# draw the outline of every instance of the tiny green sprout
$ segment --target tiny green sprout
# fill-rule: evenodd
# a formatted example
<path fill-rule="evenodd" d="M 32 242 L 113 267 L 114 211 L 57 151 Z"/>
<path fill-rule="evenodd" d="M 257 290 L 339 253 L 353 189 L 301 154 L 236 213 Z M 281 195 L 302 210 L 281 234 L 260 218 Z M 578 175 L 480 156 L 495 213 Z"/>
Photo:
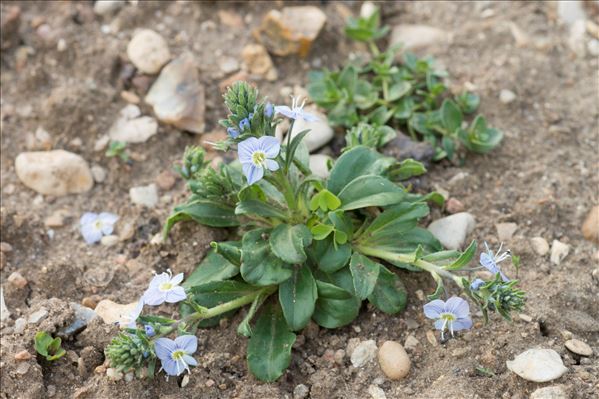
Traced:
<path fill-rule="evenodd" d="M 517 255 L 513 255 L 511 256 L 512 264 L 516 270 L 516 276 L 518 276 L 521 265 L 520 260 L 521 262 L 521 257 Z"/>
<path fill-rule="evenodd" d="M 108 157 L 113 157 L 118 156 L 122 161 L 127 162 L 129 159 L 129 155 L 126 150 L 127 143 L 120 141 L 111 141 L 107 150 L 105 154 Z"/>
<path fill-rule="evenodd" d="M 476 372 L 477 372 L 482 375 L 488 377 L 493 377 L 496 375 L 492 369 L 486 368 L 482 366 L 478 366 L 475 368 Z"/>
<path fill-rule="evenodd" d="M 44 331 L 38 331 L 35 336 L 35 341 L 34 346 L 37 352 L 38 353 L 43 356 L 49 361 L 53 361 L 58 359 L 63 356 L 66 352 L 61 346 L 61 340 L 59 337 L 53 338 L 49 334 Z"/>

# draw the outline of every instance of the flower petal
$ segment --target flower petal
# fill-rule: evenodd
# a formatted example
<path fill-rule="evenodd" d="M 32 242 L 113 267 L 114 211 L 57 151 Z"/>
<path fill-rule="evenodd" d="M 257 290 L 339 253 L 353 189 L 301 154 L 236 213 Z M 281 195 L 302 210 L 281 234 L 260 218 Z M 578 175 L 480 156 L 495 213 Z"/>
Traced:
<path fill-rule="evenodd" d="M 278 139 L 272 136 L 262 136 L 259 140 L 260 149 L 265 152 L 267 158 L 275 158 L 279 154 L 280 150 L 280 144 Z"/>
<path fill-rule="evenodd" d="M 85 212 L 80 219 L 80 225 L 90 224 L 91 223 L 96 221 L 98 217 L 98 214 L 90 212 Z"/>
<path fill-rule="evenodd" d="M 150 306 L 157 306 L 165 302 L 166 298 L 166 293 L 161 291 L 156 288 L 148 288 L 143 295 L 143 299 L 144 303 Z"/>
<path fill-rule="evenodd" d="M 158 289 L 161 284 L 167 283 L 169 282 L 171 278 L 169 274 L 165 272 L 164 272 L 160 274 L 156 274 L 151 281 L 149 285 L 150 290 L 151 289 Z"/>
<path fill-rule="evenodd" d="M 185 370 L 180 367 L 177 366 L 177 361 L 169 357 L 170 358 L 166 358 L 162 359 L 161 357 L 161 364 L 162 368 L 168 375 L 173 376 L 178 376 Z"/>
<path fill-rule="evenodd" d="M 176 275 L 170 280 L 171 284 L 176 285 L 178 285 L 183 281 L 184 277 L 184 273 L 180 273 Z"/>
<path fill-rule="evenodd" d="M 97 228 L 94 222 L 82 225 L 81 224 L 80 231 L 83 237 L 87 244 L 92 244 L 100 241 L 103 235 L 101 230 Z"/>
<path fill-rule="evenodd" d="M 165 298 L 165 302 L 170 303 L 176 303 L 184 300 L 188 297 L 187 296 L 183 287 L 179 286 L 176 286 L 170 290 L 166 292 Z"/>
<path fill-rule="evenodd" d="M 162 360 L 167 359 L 172 359 L 171 355 L 177 348 L 176 342 L 170 339 L 166 338 L 159 338 L 155 340 L 154 349 L 157 357 Z"/>
<path fill-rule="evenodd" d="M 447 325 L 445 320 L 443 319 L 439 319 L 435 321 L 434 326 L 437 330 L 444 331 L 444 325 L 446 329 L 447 327 Z"/>
<path fill-rule="evenodd" d="M 105 224 L 109 224 L 113 225 L 119 218 L 119 216 L 115 214 L 107 212 L 103 212 L 99 214 L 98 219 L 99 219 Z"/>
<path fill-rule="evenodd" d="M 455 315 L 458 319 L 465 318 L 469 317 L 470 312 L 469 305 L 467 301 L 457 296 L 453 296 L 447 300 L 445 305 L 445 309 Z"/>
<path fill-rule="evenodd" d="M 275 113 L 279 113 L 289 118 L 295 119 L 295 114 L 289 106 L 284 105 L 282 106 L 276 106 L 274 107 Z"/>
<path fill-rule="evenodd" d="M 260 180 L 264 176 L 264 172 L 262 168 L 257 167 L 253 164 L 247 164 L 247 163 L 242 165 L 243 172 L 246 176 L 249 185 L 251 185 Z"/>
<path fill-rule="evenodd" d="M 319 118 L 312 114 L 301 111 L 301 112 L 298 113 L 299 115 L 304 121 L 309 122 L 314 122 L 319 121 Z"/>
<path fill-rule="evenodd" d="M 197 366 L 198 363 L 197 363 L 196 359 L 189 355 L 184 355 L 183 358 L 186 364 L 193 366 Z"/>
<path fill-rule="evenodd" d="M 265 161 L 267 169 L 271 171 L 275 171 L 279 169 L 280 166 L 279 165 L 275 160 L 270 159 L 266 159 Z"/>
<path fill-rule="evenodd" d="M 259 148 L 259 144 L 258 139 L 254 137 L 251 137 L 243 141 L 238 144 L 238 154 L 239 160 L 242 164 L 247 163 L 252 163 L 252 154 Z"/>
<path fill-rule="evenodd" d="M 177 348 L 184 350 L 188 355 L 192 354 L 196 352 L 197 348 L 198 338 L 194 335 L 183 335 L 176 338 L 175 341 Z"/>
<path fill-rule="evenodd" d="M 470 329 L 472 326 L 472 320 L 468 318 L 462 318 L 452 322 L 452 328 L 455 332 L 456 331 L 467 329 Z"/>
<path fill-rule="evenodd" d="M 445 302 L 439 299 L 436 299 L 424 305 L 424 313 L 426 317 L 431 319 L 435 319 L 439 318 L 441 313 L 443 313 L 445 306 Z"/>

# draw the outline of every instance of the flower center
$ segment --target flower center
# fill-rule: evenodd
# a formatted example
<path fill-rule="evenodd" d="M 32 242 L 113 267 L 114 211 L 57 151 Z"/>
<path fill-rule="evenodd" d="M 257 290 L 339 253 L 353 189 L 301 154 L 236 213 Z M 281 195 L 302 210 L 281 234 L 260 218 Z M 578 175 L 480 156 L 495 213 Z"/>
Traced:
<path fill-rule="evenodd" d="M 100 230 L 102 227 L 102 221 L 100 220 L 98 220 L 94 222 L 94 227 L 98 230 Z"/>
<path fill-rule="evenodd" d="M 264 164 L 266 159 L 266 154 L 262 151 L 255 151 L 252 155 L 252 162 L 253 162 L 255 166 L 262 167 L 263 167 Z"/>
<path fill-rule="evenodd" d="M 451 322 L 456 320 L 456 318 L 454 314 L 450 313 L 442 313 L 439 317 L 447 322 Z"/>
<path fill-rule="evenodd" d="M 159 290 L 162 291 L 168 291 L 172 289 L 173 288 L 173 284 L 169 282 L 167 282 L 159 285 Z"/>
<path fill-rule="evenodd" d="M 176 361 L 181 360 L 186 353 L 182 350 L 175 350 L 171 355 L 172 359 Z"/>

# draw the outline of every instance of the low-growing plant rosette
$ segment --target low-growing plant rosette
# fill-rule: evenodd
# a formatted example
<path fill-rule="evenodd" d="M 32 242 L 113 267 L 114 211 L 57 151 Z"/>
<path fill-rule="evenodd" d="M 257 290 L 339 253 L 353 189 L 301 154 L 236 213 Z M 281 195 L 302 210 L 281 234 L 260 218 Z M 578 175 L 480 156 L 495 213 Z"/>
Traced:
<path fill-rule="evenodd" d="M 196 329 L 218 325 L 219 320 L 248 305 L 248 310 L 237 328 L 238 333 L 248 337 L 247 360 L 250 372 L 262 381 L 274 381 L 281 376 L 289 365 L 296 336 L 311 320 L 323 328 L 333 329 L 348 325 L 358 316 L 365 300 L 377 310 L 391 315 L 400 313 L 407 304 L 407 293 L 394 268 L 429 273 L 437 284 L 437 290 L 429 296 L 432 304 L 425 311 L 443 333 L 470 327 L 468 302 L 449 298 L 447 310 L 439 305 L 445 281 L 451 281 L 485 312 L 497 311 L 505 317 L 522 307 L 523 301 L 515 280 L 506 282 L 498 268 L 493 280 L 475 284 L 464 271 L 476 254 L 476 242 L 472 242 L 464 252 L 444 250 L 438 240 L 427 230 L 419 226 L 419 221 L 429 214 L 429 203 L 442 205 L 444 199 L 437 193 L 422 195 L 411 192 L 400 181 L 425 172 L 423 165 L 411 159 L 400 163 L 365 145 L 352 145 L 334 162 L 327 180 L 314 176 L 309 167 L 307 146 L 302 142 L 307 130 L 291 137 L 292 125 L 282 143 L 274 136 L 275 126 L 283 118 L 310 118 L 296 99 L 291 106 L 273 106 L 260 98 L 256 89 L 245 83 L 236 83 L 224 96 L 230 115 L 220 123 L 227 129 L 236 129 L 224 142 L 214 144 L 217 149 L 237 152 L 237 160 L 214 168 L 207 165 L 202 148 L 187 148 L 179 169 L 191 192 L 188 202 L 176 207 L 166 223 L 164 233 L 168 234 L 176 223 L 192 220 L 207 226 L 230 229 L 230 241 L 212 243 L 212 250 L 186 279 L 168 274 L 157 275 L 140 301 L 143 305 L 179 302 L 180 316 L 178 320 L 133 312 L 124 332 L 106 350 L 115 368 L 139 370 L 147 366 L 153 372 L 158 359 L 167 374 L 179 373 L 193 365 L 191 347 L 174 345 L 178 337 L 193 335 Z M 486 253 L 493 261 L 496 267 L 502 255 Z"/>

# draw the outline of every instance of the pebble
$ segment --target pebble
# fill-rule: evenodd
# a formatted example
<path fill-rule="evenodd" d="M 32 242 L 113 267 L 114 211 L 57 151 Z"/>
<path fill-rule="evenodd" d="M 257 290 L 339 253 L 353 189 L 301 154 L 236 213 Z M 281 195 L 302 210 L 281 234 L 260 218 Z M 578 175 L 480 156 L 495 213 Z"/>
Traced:
<path fill-rule="evenodd" d="M 452 249 L 456 250 L 461 248 L 464 244 L 468 235 L 474 230 L 476 223 L 473 215 L 467 212 L 462 212 L 439 219 L 433 222 L 428 226 L 428 230 L 448 249 Z"/>
<path fill-rule="evenodd" d="M 20 363 L 19 366 L 17 366 L 16 370 L 15 370 L 17 374 L 24 375 L 28 373 L 31 364 L 29 363 L 31 362 L 23 362 L 25 363 Z"/>
<path fill-rule="evenodd" d="M 101 239 L 101 244 L 105 246 L 110 247 L 115 245 L 120 241 L 119 236 L 115 235 L 110 235 L 106 236 L 103 236 Z"/>
<path fill-rule="evenodd" d="M 91 172 L 94 180 L 96 183 L 100 183 L 104 182 L 107 176 L 107 173 L 105 169 L 98 165 L 93 165 L 91 168 Z"/>
<path fill-rule="evenodd" d="M 426 333 L 426 337 L 428 342 L 434 347 L 438 346 L 438 342 L 435 334 L 434 331 L 430 330 L 429 329 Z"/>
<path fill-rule="evenodd" d="M 572 339 L 565 342 L 565 347 L 572 352 L 579 355 L 588 357 L 592 356 L 593 352 L 592 348 L 584 342 L 576 339 Z"/>
<path fill-rule="evenodd" d="M 420 345 L 420 341 L 413 335 L 409 335 L 406 339 L 404 343 L 404 347 L 406 350 L 413 351 Z"/>
<path fill-rule="evenodd" d="M 585 239 L 599 243 L 599 205 L 593 207 L 587 216 L 583 224 L 582 228 L 582 232 Z"/>
<path fill-rule="evenodd" d="M 370 395 L 372 399 L 385 399 L 387 398 L 385 393 L 383 389 L 373 384 L 371 384 L 368 388 L 368 392 Z"/>
<path fill-rule="evenodd" d="M 5 242 L 0 242 L 0 252 L 7 253 L 11 252 L 13 249 L 11 245 L 9 243 Z"/>
<path fill-rule="evenodd" d="M 205 109 L 205 98 L 204 87 L 200 84 L 198 72 L 193 57 L 190 53 L 184 53 L 164 67 L 159 76 L 152 86 L 145 99 L 148 104 L 152 105 L 157 118 L 164 123 L 171 124 L 181 129 L 195 133 L 203 133 L 205 125 L 204 119 Z"/>
<path fill-rule="evenodd" d="M 28 360 L 32 358 L 32 355 L 26 350 L 22 350 L 14 355 L 15 360 L 22 361 Z"/>
<path fill-rule="evenodd" d="M 103 16 L 108 16 L 113 14 L 125 5 L 125 0 L 96 0 L 93 9 L 95 14 Z"/>
<path fill-rule="evenodd" d="M 188 374 L 185 374 L 181 382 L 181 388 L 182 388 L 186 387 L 189 383 L 190 379 Z M 133 379 L 133 375 L 132 373 L 128 373 L 125 377 L 126 381 L 128 375 L 131 375 L 131 380 Z"/>
<path fill-rule="evenodd" d="M 142 72 L 148 74 L 157 74 L 163 66 L 170 60 L 171 56 L 168 46 L 165 40 L 161 35 L 154 31 L 149 29 L 141 29 L 135 33 L 127 47 L 127 55 L 136 68 Z"/>
<path fill-rule="evenodd" d="M 327 116 L 317 110 L 315 106 L 305 106 L 305 111 L 317 117 L 319 120 L 312 122 L 308 122 L 300 118 L 295 121 L 291 134 L 292 138 L 304 130 L 310 130 L 306 135 L 303 140 L 307 147 L 309 152 L 312 152 L 328 143 L 334 137 L 334 132 L 332 128 L 328 123 Z"/>
<path fill-rule="evenodd" d="M 124 378 L 125 382 L 132 382 L 135 377 L 134 373 L 130 372 L 126 374 L 125 373 Z M 182 389 L 185 386 L 189 383 L 189 377 L 187 373 L 183 378 L 181 384 Z"/>
<path fill-rule="evenodd" d="M 259 44 L 247 44 L 242 50 L 241 54 L 245 68 L 251 75 L 266 79 L 270 81 L 275 81 L 278 77 L 278 73 L 266 48 Z"/>
<path fill-rule="evenodd" d="M 530 239 L 530 243 L 534 251 L 537 255 L 542 256 L 546 255 L 549 251 L 549 245 L 545 239 L 541 237 L 534 237 Z"/>
<path fill-rule="evenodd" d="M 530 349 L 518 355 L 513 361 L 506 361 L 507 368 L 521 377 L 529 381 L 538 382 L 547 382 L 559 378 L 569 370 L 563 364 L 561 357 L 557 352 L 551 349 Z"/>
<path fill-rule="evenodd" d="M 599 40 L 595 39 L 591 39 L 591 40 L 587 42 L 587 50 L 590 55 L 595 57 L 599 56 Z"/>
<path fill-rule="evenodd" d="M 327 20 L 326 14 L 317 7 L 313 6 L 298 6 L 294 7 L 285 7 L 279 11 L 273 9 L 264 16 L 260 26 L 256 32 L 258 38 L 270 52 L 280 56 L 286 56 L 292 54 L 298 54 L 302 57 L 306 56 L 310 50 L 312 44 L 319 34 Z"/>
<path fill-rule="evenodd" d="M 156 134 L 158 130 L 158 123 L 153 117 L 147 116 L 141 116 L 141 111 L 137 105 L 129 104 L 121 110 L 117 119 L 111 127 L 108 133 L 109 137 L 114 141 L 120 141 L 130 143 L 143 143 Z"/>
<path fill-rule="evenodd" d="M 48 316 L 48 311 L 47 309 L 42 307 L 37 311 L 30 314 L 28 319 L 28 323 L 31 324 L 37 324 Z"/>
<path fill-rule="evenodd" d="M 127 102 L 133 104 L 139 104 L 141 100 L 140 99 L 136 94 L 130 91 L 121 91 L 120 95 L 121 95 L 122 100 L 123 99 Z"/>
<path fill-rule="evenodd" d="M 530 399 L 569 399 L 562 385 L 557 385 L 555 386 L 550 386 L 537 389 L 531 394 Z"/>
<path fill-rule="evenodd" d="M 367 19 L 371 17 L 377 10 L 378 8 L 373 1 L 365 1 L 362 5 L 360 9 L 360 17 L 363 18 Z"/>
<path fill-rule="evenodd" d="M 95 308 L 95 313 L 107 324 L 113 324 L 119 322 L 125 323 L 129 321 L 128 316 L 135 308 L 138 302 L 134 302 L 129 304 L 119 304 L 107 299 L 104 299 L 97 304 Z"/>
<path fill-rule="evenodd" d="M 449 36 L 449 33 L 440 29 L 431 26 L 419 25 L 401 24 L 401 25 L 394 27 L 391 33 L 389 47 L 401 44 L 401 51 L 421 49 L 436 44 L 445 42 Z"/>
<path fill-rule="evenodd" d="M 166 191 L 172 189 L 176 182 L 176 179 L 172 172 L 165 170 L 158 175 L 155 180 L 156 184 L 161 190 Z"/>
<path fill-rule="evenodd" d="M 95 309 L 98 303 L 96 299 L 92 297 L 84 297 L 81 302 L 81 304 L 85 307 L 92 309 Z"/>
<path fill-rule="evenodd" d="M 41 194 L 56 196 L 64 196 L 70 194 L 81 193 L 89 191 L 93 185 L 93 178 L 87 162 L 83 158 L 76 154 L 62 150 L 53 150 L 51 151 L 42 151 L 21 153 L 16 157 L 15 164 L 16 174 L 23 184 Z"/>
<path fill-rule="evenodd" d="M 6 305 L 3 293 L 3 290 L 0 286 L 0 321 L 4 321 L 8 319 L 9 318 L 11 314 Z"/>
<path fill-rule="evenodd" d="M 107 147 L 109 142 L 110 142 L 110 137 L 106 134 L 104 134 L 97 139 L 94 144 L 94 151 L 99 152 L 97 151 L 102 151 Z"/>
<path fill-rule="evenodd" d="M 411 367 L 411 361 L 403 346 L 399 343 L 394 341 L 386 341 L 381 346 L 378 352 L 378 358 L 379 364 L 382 370 L 387 377 L 393 380 L 397 380 L 403 378 L 408 375 Z"/>
<path fill-rule="evenodd" d="M 511 240 L 518 227 L 517 223 L 496 223 L 495 227 L 497 231 L 498 238 L 500 242 L 506 242 Z"/>
<path fill-rule="evenodd" d="M 44 221 L 45 226 L 53 228 L 61 227 L 65 225 L 65 219 L 71 216 L 69 210 L 61 209 L 54 212 L 48 217 Z"/>
<path fill-rule="evenodd" d="M 149 208 L 155 207 L 158 203 L 158 193 L 156 184 L 152 183 L 151 185 L 145 186 L 132 187 L 129 192 L 130 198 L 133 203 L 139 205 L 145 206 Z"/>
<path fill-rule="evenodd" d="M 517 315 L 521 320 L 530 323 L 528 322 L 532 322 L 533 318 L 530 316 L 526 314 L 521 313 Z"/>
<path fill-rule="evenodd" d="M 223 58 L 219 60 L 219 67 L 222 72 L 226 74 L 229 74 L 238 70 L 239 70 L 239 63 L 236 58 L 232 57 L 223 57 Z"/>
<path fill-rule="evenodd" d="M 299 384 L 294 388 L 293 393 L 293 398 L 296 399 L 303 399 L 308 397 L 309 393 L 309 389 L 306 385 L 302 384 Z"/>
<path fill-rule="evenodd" d="M 552 244 L 551 251 L 550 259 L 553 264 L 559 265 L 563 259 L 567 256 L 570 250 L 570 246 L 555 239 Z"/>
<path fill-rule="evenodd" d="M 113 381 L 118 381 L 122 379 L 124 375 L 123 374 L 123 373 L 114 368 L 109 368 L 106 370 L 106 374 L 109 379 Z"/>
<path fill-rule="evenodd" d="M 400 132 L 397 132 L 397 137 L 390 141 L 382 150 L 383 155 L 394 157 L 400 161 L 402 161 L 409 158 L 427 164 L 431 161 L 435 153 L 433 146 L 428 141 L 414 141 L 408 136 Z"/>
<path fill-rule="evenodd" d="M 376 356 L 377 350 L 377 346 L 375 340 L 367 340 L 359 343 L 352 353 L 350 359 L 351 362 L 354 367 L 358 368 L 363 366 L 374 359 Z"/>
<path fill-rule="evenodd" d="M 21 317 L 15 321 L 14 328 L 14 333 L 19 334 L 23 333 L 25 329 L 27 324 L 27 320 L 25 318 Z"/>
<path fill-rule="evenodd" d="M 465 210 L 463 203 L 455 198 L 451 197 L 446 202 L 446 209 L 450 214 L 454 214 L 462 212 Z"/>
<path fill-rule="evenodd" d="M 507 89 L 503 89 L 500 91 L 499 98 L 500 102 L 504 104 L 508 104 L 512 102 L 516 99 L 516 94 L 513 92 Z"/>
<path fill-rule="evenodd" d="M 313 174 L 323 179 L 329 178 L 330 172 L 328 167 L 328 163 L 332 160 L 332 157 L 324 154 L 314 154 L 309 156 L 309 167 Z"/>
<path fill-rule="evenodd" d="M 19 272 L 15 271 L 15 272 L 11 273 L 7 279 L 7 282 L 11 284 L 14 287 L 20 289 L 24 288 L 28 283 L 28 282 Z"/>

